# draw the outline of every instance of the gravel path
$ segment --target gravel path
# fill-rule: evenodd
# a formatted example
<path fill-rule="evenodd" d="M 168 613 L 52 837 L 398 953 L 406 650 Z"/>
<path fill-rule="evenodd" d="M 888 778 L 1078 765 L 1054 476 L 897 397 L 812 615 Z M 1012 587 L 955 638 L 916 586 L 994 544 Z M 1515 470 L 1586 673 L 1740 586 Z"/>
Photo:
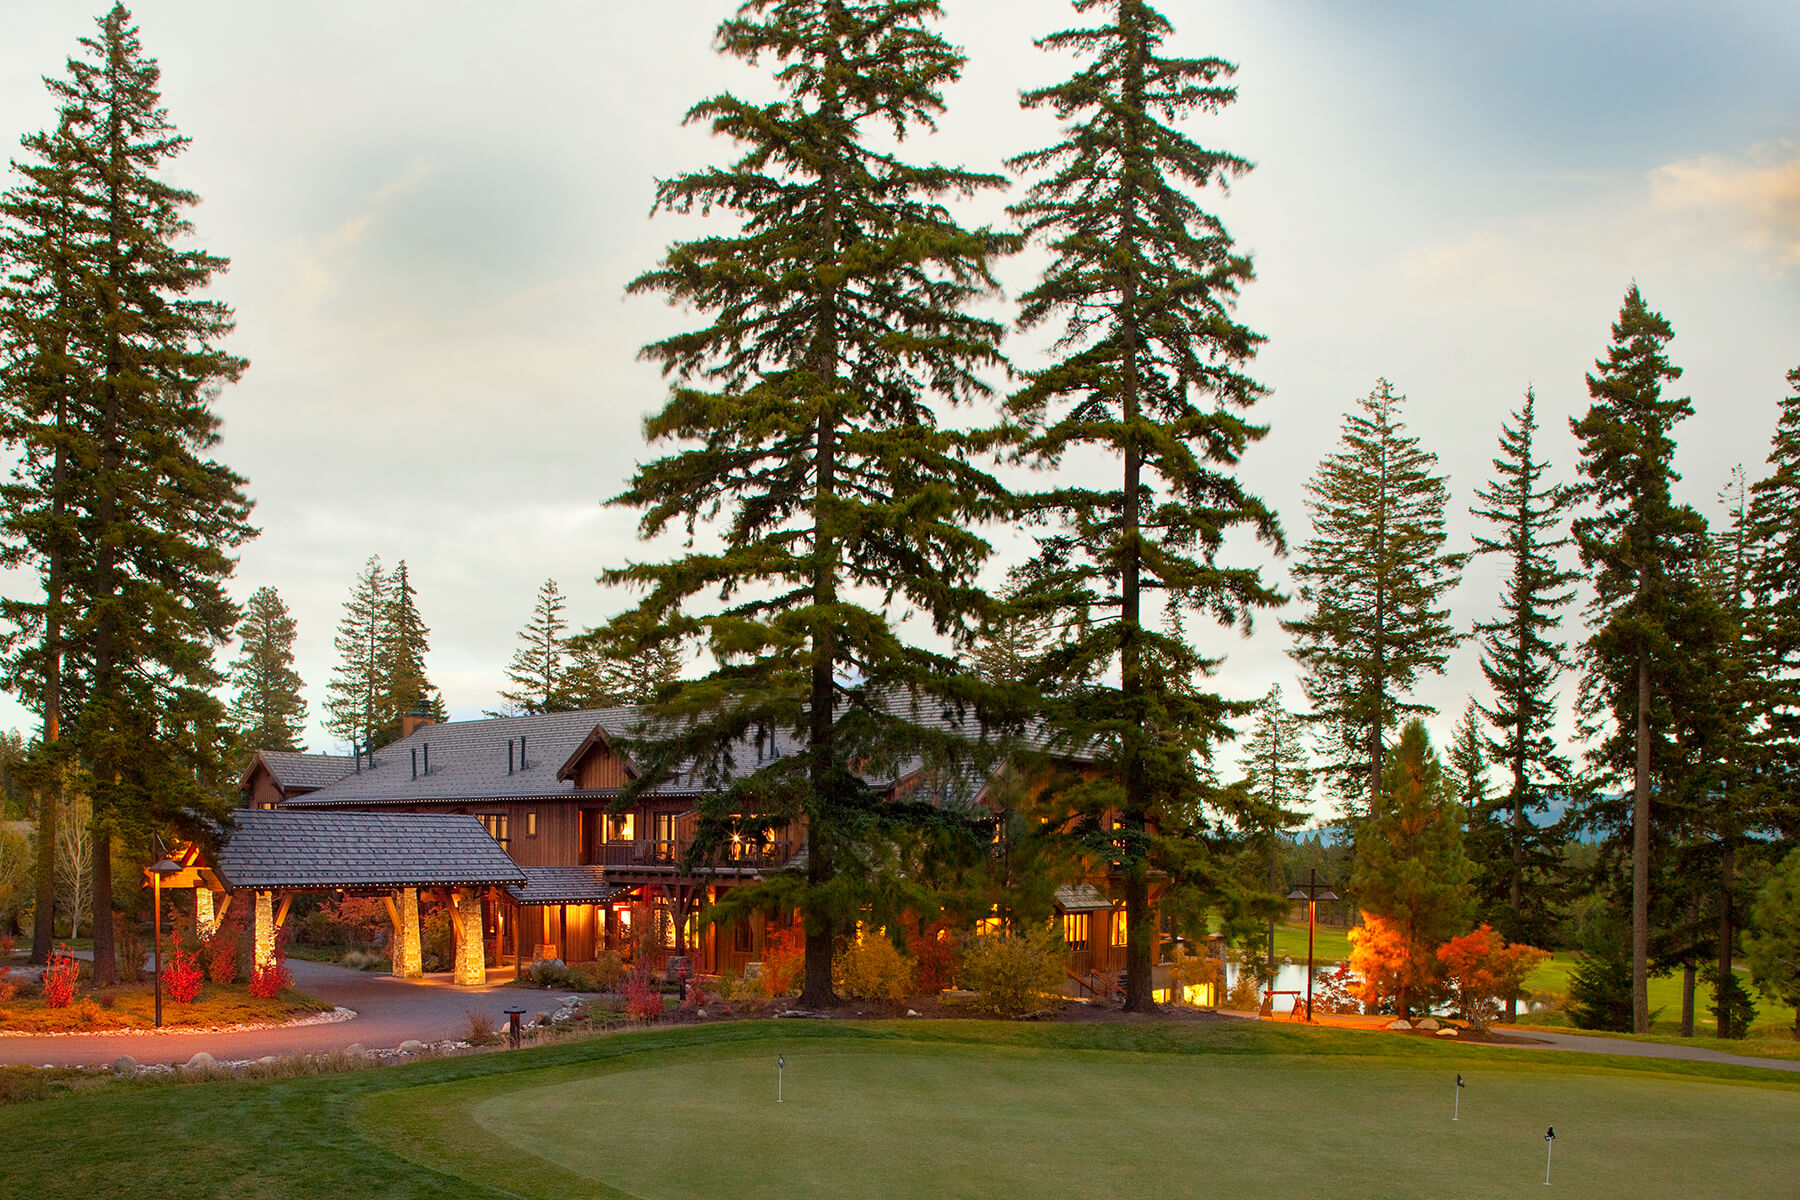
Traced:
<path fill-rule="evenodd" d="M 122 1054 L 144 1063 L 183 1063 L 202 1050 L 222 1061 L 326 1051 L 358 1043 L 369 1049 L 392 1049 L 408 1038 L 428 1043 L 465 1036 L 469 1011 L 483 1012 L 504 1028 L 506 1007 L 524 1007 L 528 1022 L 540 1011 L 555 1011 L 565 994 L 501 988 L 502 973 L 489 973 L 496 985 L 480 988 L 453 988 L 445 974 L 407 983 L 382 973 L 354 971 L 328 964 L 288 960 L 297 987 L 325 1002 L 355 1011 L 355 1018 L 334 1022 L 231 1032 L 139 1032 L 33 1037 L 0 1037 L 0 1064 L 81 1065 L 109 1063 Z"/>

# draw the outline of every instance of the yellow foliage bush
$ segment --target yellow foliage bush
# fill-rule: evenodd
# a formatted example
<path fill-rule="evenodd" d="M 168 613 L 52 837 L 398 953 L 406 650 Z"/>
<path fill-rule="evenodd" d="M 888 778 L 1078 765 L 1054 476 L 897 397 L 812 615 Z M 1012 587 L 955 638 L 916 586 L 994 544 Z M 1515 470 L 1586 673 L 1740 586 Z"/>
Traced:
<path fill-rule="evenodd" d="M 865 937 L 838 955 L 833 964 L 834 984 L 843 996 L 856 999 L 899 1001 L 914 993 L 915 962 L 897 951 L 886 936 L 877 934 Z"/>
<path fill-rule="evenodd" d="M 968 942 L 958 981 L 977 995 L 976 1006 L 999 1016 L 1019 1017 L 1062 1004 L 1061 990 L 1065 972 L 1066 948 L 1059 932 L 1046 928 L 1008 936 L 980 935 Z"/>

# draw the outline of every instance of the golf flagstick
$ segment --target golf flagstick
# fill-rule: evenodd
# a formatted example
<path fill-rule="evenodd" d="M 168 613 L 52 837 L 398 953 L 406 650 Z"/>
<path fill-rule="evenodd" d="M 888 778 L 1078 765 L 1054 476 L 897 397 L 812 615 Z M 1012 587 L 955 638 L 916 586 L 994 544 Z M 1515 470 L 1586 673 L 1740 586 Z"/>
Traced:
<path fill-rule="evenodd" d="M 785 1057 L 778 1055 L 778 1093 L 777 1097 L 778 1103 L 782 1103 L 782 1077 L 785 1066 Z"/>
<path fill-rule="evenodd" d="M 1453 1107 L 1453 1121 L 1459 1120 L 1460 1097 L 1460 1092 L 1464 1086 L 1464 1081 L 1459 1072 L 1456 1076 L 1456 1084 L 1455 1099 Z"/>
<path fill-rule="evenodd" d="M 1545 1136 L 1547 1150 L 1545 1186 L 1550 1186 L 1550 1169 L 1555 1135 L 1553 1126 L 1547 1129 Z"/>

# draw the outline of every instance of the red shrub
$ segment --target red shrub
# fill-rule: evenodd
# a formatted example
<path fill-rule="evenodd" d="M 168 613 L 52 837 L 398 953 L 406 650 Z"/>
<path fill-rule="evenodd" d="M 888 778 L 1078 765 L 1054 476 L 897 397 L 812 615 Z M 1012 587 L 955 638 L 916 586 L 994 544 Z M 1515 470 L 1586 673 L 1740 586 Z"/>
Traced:
<path fill-rule="evenodd" d="M 199 996 L 204 978 L 197 955 L 181 948 L 176 948 L 163 969 L 164 984 L 168 995 L 175 1003 L 186 1004 L 192 1003 Z"/>
<path fill-rule="evenodd" d="M 18 994 L 18 984 L 8 981 L 6 977 L 11 968 L 5 965 L 0 965 L 0 1002 L 10 1001 Z"/>
<path fill-rule="evenodd" d="M 918 992 L 927 996 L 935 994 L 951 986 L 961 959 L 961 943 L 950 930 L 950 922 L 941 920 L 919 930 L 909 932 L 907 938 L 908 951 L 916 963 Z"/>
<path fill-rule="evenodd" d="M 765 993 L 771 997 L 793 994 L 798 991 L 805 967 L 805 949 L 801 929 L 797 925 L 770 933 L 765 941 L 762 972 L 760 983 Z"/>
<path fill-rule="evenodd" d="M 74 998 L 78 973 L 78 963 L 68 952 L 66 946 L 61 946 L 52 955 L 49 964 L 43 972 L 41 984 L 46 1005 L 53 1008 L 67 1007 Z"/>
<path fill-rule="evenodd" d="M 663 1012 L 663 999 L 660 991 L 651 980 L 647 971 L 633 971 L 621 986 L 621 995 L 625 998 L 627 1015 L 637 1019 L 650 1020 L 660 1017 Z"/>
<path fill-rule="evenodd" d="M 234 925 L 222 924 L 204 944 L 207 977 L 214 983 L 229 984 L 237 979 L 239 972 L 238 964 L 241 942 L 240 929 Z"/>
<path fill-rule="evenodd" d="M 274 999 L 286 988 L 293 985 L 293 977 L 285 965 L 284 957 L 278 953 L 274 961 L 266 966 L 258 965 L 253 969 L 249 986 L 249 990 L 252 996 L 262 999 Z"/>

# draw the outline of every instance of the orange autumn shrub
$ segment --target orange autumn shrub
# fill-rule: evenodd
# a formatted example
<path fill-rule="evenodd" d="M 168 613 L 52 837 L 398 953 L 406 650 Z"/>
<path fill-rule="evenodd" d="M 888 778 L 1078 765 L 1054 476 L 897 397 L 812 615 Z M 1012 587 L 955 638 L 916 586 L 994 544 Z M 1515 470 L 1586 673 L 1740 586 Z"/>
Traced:
<path fill-rule="evenodd" d="M 1412 939 L 1400 924 L 1364 911 L 1362 927 L 1349 931 L 1351 950 L 1347 965 L 1358 981 L 1350 988 L 1368 1012 L 1379 1011 L 1383 1004 L 1392 1003 L 1395 1012 L 1404 1017 L 1426 1006 L 1442 992 L 1444 968 L 1431 947 Z"/>
<path fill-rule="evenodd" d="M 1435 951 L 1459 1010 L 1475 1030 L 1484 1031 L 1499 1012 L 1503 1001 L 1518 996 L 1527 977 L 1549 956 L 1548 952 L 1523 944 L 1509 944 L 1488 925 L 1482 924 L 1478 929 L 1449 941 Z"/>

